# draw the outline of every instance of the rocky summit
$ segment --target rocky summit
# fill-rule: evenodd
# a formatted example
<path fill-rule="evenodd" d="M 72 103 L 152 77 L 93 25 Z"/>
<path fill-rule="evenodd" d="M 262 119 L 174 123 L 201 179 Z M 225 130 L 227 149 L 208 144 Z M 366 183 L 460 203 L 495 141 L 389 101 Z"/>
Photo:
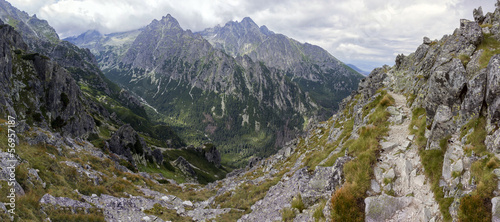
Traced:
<path fill-rule="evenodd" d="M 263 26 L 259 28 L 249 17 L 240 22 L 229 22 L 223 28 L 218 27 L 198 33 L 183 29 L 174 17 L 167 15 L 139 30 L 122 33 L 102 35 L 95 31 L 89 31 L 79 36 L 65 39 L 81 47 L 88 47 L 95 55 L 105 75 L 136 94 L 149 104 L 158 120 L 180 129 L 180 134 L 193 144 L 200 144 L 207 140 L 213 141 L 222 154 L 234 157 L 224 163 L 237 167 L 243 167 L 251 157 L 265 157 L 273 153 L 291 139 L 303 132 L 304 126 L 315 120 L 326 120 L 338 107 L 338 103 L 357 87 L 357 84 L 362 77 L 320 47 L 301 43 L 280 34 L 275 34 Z"/>
<path fill-rule="evenodd" d="M 104 35 L 91 31 L 67 40 L 91 49 L 83 49 L 60 39 L 47 22 L 25 13 L 0 0 L 0 194 L 0 221 L 442 221 L 500 221 L 500 3 L 495 11 L 484 14 L 481 8 L 474 9 L 472 21 L 461 19 L 453 33 L 435 41 L 425 37 L 414 53 L 396 56 L 395 65 L 376 68 L 363 79 L 319 47 L 303 44 L 258 25 L 249 18 L 194 33 L 183 29 L 170 14 L 139 30 Z M 323 90 L 349 95 L 336 105 L 338 111 L 321 121 L 326 109 L 331 109 L 318 94 Z M 265 47 L 273 47 L 273 53 L 266 52 Z"/>

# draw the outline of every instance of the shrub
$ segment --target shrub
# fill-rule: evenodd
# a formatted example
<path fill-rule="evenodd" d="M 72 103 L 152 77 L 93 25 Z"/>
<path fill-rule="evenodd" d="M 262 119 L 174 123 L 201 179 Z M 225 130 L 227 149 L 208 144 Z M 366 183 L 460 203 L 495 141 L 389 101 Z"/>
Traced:
<path fill-rule="evenodd" d="M 364 198 L 361 198 L 354 196 L 355 191 L 351 184 L 346 183 L 346 184 L 335 192 L 331 200 L 332 204 L 332 211 L 333 221 L 364 221 Z"/>
<path fill-rule="evenodd" d="M 282 211 L 282 221 L 286 222 L 293 221 L 296 216 L 295 211 L 293 209 L 286 207 L 288 208 L 283 208 Z"/>
<path fill-rule="evenodd" d="M 482 196 L 477 194 L 475 195 L 466 196 L 461 199 L 461 203 L 459 209 L 459 216 L 462 222 L 476 222 L 485 221 L 483 222 L 491 221 L 491 203 L 489 198 L 482 197 Z"/>
<path fill-rule="evenodd" d="M 300 193 L 299 194 L 298 196 L 293 198 L 291 204 L 292 208 L 294 208 L 298 209 L 301 214 L 302 212 L 305 208 L 305 206 L 302 200 Z"/>

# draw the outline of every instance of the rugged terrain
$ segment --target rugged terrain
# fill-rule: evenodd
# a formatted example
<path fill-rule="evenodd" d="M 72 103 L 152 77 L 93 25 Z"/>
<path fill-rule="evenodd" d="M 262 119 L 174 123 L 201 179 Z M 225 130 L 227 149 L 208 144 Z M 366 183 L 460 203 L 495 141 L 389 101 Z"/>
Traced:
<path fill-rule="evenodd" d="M 203 185 L 187 182 L 194 178 L 189 176 L 177 181 L 168 178 L 172 173 L 183 172 L 175 175 L 214 175 L 209 170 L 217 167 L 220 159 L 215 148 L 208 144 L 203 148 L 172 149 L 152 146 L 145 150 L 143 138 L 129 125 L 123 124 L 106 141 L 109 150 L 92 144 L 86 135 L 97 131 L 98 121 L 73 132 L 71 125 L 80 124 L 82 118 L 92 118 L 90 100 L 81 99 L 84 94 L 77 87 L 62 97 L 62 88 L 77 85 L 69 72 L 45 56 L 32 53 L 22 37 L 12 26 L 0 26 L 0 56 L 3 73 L 1 97 L 2 114 L 16 117 L 16 153 L 12 159 L 9 151 L 8 126 L 13 124 L 11 117 L 2 121 L 0 138 L 1 154 L 1 193 L 8 193 L 9 160 L 15 159 L 16 216 L 21 220 L 79 221 L 83 220 L 112 221 L 359 221 L 499 221 L 500 130 L 500 8 L 485 15 L 480 8 L 474 11 L 475 21 L 461 20 L 453 34 L 444 36 L 440 41 L 425 38 L 414 54 L 396 56 L 395 65 L 377 68 L 359 83 L 359 88 L 339 105 L 339 112 L 327 120 L 309 125 L 307 133 L 288 142 L 276 153 L 264 159 L 252 157 L 246 167 L 227 174 L 225 178 Z M 10 218 L 8 199 L 2 196 L 0 217 L 6 221 Z M 114 145 L 128 147 L 124 154 L 111 150 Z M 64 119 L 65 112 L 78 112 L 79 118 Z M 60 115 L 66 125 L 46 120 Z M 163 167 L 156 150 L 166 152 Z M 187 152 L 191 156 L 173 155 L 177 152 Z M 197 158 L 205 162 L 194 165 L 192 160 Z M 175 171 L 161 170 L 175 166 Z"/>
<path fill-rule="evenodd" d="M 231 22 L 219 29 L 215 28 L 196 33 L 183 29 L 175 18 L 168 14 L 160 20 L 155 20 L 140 30 L 114 34 L 102 35 L 95 31 L 90 31 L 76 37 L 66 39 L 82 47 L 88 47 L 95 55 L 106 76 L 132 91 L 153 107 L 150 112 L 154 118 L 174 126 L 188 142 L 196 144 L 201 142 L 212 141 L 221 150 L 224 163 L 241 167 L 253 156 L 264 157 L 276 152 L 276 149 L 302 132 L 311 119 L 327 119 L 338 107 L 338 103 L 355 89 L 362 76 L 343 64 L 320 47 L 301 43 L 280 34 L 275 34 L 263 26 L 259 28 L 250 18 L 245 18 L 241 23 Z M 233 46 L 236 41 L 241 45 Z"/>

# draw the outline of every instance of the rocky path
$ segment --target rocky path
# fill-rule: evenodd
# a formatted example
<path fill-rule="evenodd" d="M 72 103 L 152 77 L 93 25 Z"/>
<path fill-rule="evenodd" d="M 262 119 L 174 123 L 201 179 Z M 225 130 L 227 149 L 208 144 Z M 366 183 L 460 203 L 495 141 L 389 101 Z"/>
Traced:
<path fill-rule="evenodd" d="M 395 100 L 395 106 L 387 108 L 391 115 L 390 120 L 392 123 L 390 127 L 389 136 L 381 143 L 383 151 L 381 152 L 379 160 L 374 169 L 376 179 L 372 180 L 371 191 L 372 196 L 365 200 L 366 206 L 366 221 L 435 221 L 440 217 L 439 208 L 437 203 L 431 190 L 430 184 L 423 173 L 423 169 L 418 152 L 417 146 L 412 144 L 415 135 L 409 135 L 408 127 L 410 123 L 411 111 L 406 105 L 406 98 L 400 94 L 389 93 Z M 381 214 L 380 207 L 384 208 Z"/>

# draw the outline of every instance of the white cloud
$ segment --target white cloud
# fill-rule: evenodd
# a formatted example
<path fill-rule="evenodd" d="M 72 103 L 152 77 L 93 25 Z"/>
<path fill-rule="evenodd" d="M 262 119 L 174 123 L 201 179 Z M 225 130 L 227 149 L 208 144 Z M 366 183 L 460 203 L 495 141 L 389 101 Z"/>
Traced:
<path fill-rule="evenodd" d="M 389 0 L 272 0 L 256 0 L 252 1 L 236 0 L 231 1 L 219 0 L 208 1 L 204 0 L 186 0 L 182 1 L 164 0 L 9 0 L 13 5 L 32 14 L 36 13 L 39 18 L 46 19 L 56 30 L 60 36 L 65 37 L 79 34 L 89 29 L 96 29 L 104 33 L 131 30 L 145 26 L 153 20 L 169 14 L 178 19 L 183 28 L 197 31 L 233 20 L 240 20 L 244 17 L 250 16 L 258 25 L 266 25 L 269 29 L 301 41 L 319 45 L 344 62 L 354 64 L 367 70 L 385 64 L 394 64 L 394 54 L 404 53 L 408 54 L 414 51 L 422 41 L 423 35 L 438 40 L 445 34 L 451 34 L 458 27 L 460 18 L 472 19 L 472 9 L 482 5 L 484 13 L 494 10 L 494 1 L 488 0 L 469 1 L 465 0 L 417 0 L 411 1 Z"/>

